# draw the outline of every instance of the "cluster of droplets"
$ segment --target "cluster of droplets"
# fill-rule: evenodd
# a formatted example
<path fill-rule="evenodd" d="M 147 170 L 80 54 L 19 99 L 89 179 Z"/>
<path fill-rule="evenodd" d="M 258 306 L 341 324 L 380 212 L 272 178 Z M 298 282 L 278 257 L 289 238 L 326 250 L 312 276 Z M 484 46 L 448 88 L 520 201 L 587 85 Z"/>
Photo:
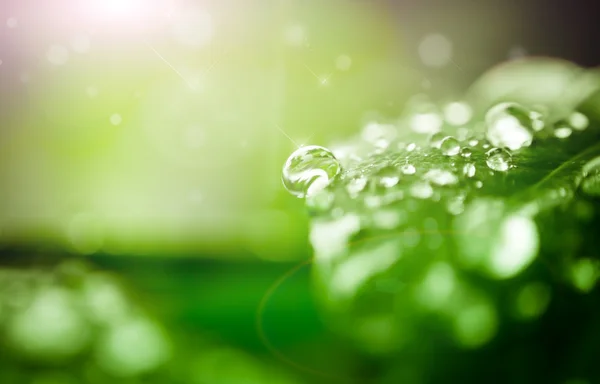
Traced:
<path fill-rule="evenodd" d="M 329 187 L 339 179 L 351 200 L 363 195 L 380 194 L 382 190 L 402 190 L 392 194 L 395 200 L 407 195 L 422 199 L 437 198 L 433 186 L 442 187 L 472 180 L 471 187 L 480 188 L 484 185 L 477 175 L 504 173 L 515 167 L 513 160 L 515 153 L 530 146 L 536 138 L 546 132 L 559 139 L 566 139 L 575 131 L 584 131 L 589 123 L 586 116 L 578 112 L 549 126 L 541 113 L 514 102 L 502 102 L 487 110 L 483 124 L 456 127 L 457 119 L 450 113 L 455 110 L 462 113 L 461 122 L 469 122 L 471 115 L 469 106 L 463 103 L 454 103 L 446 108 L 445 119 L 430 102 L 414 108 L 414 113 L 403 124 L 370 122 L 364 126 L 359 140 L 333 150 L 318 146 L 304 146 L 292 153 L 283 167 L 282 180 L 286 189 L 295 196 L 307 199 L 307 206 L 327 208 L 333 206 L 337 195 Z M 424 165 L 432 162 L 426 160 L 439 157 L 436 162 L 449 164 L 449 169 L 443 170 Z M 417 133 L 417 140 L 410 142 L 400 139 L 407 128 Z M 485 164 L 487 171 L 482 169 L 476 164 Z M 428 138 L 423 140 L 423 133 Z M 371 203 L 377 199 L 370 199 Z"/>

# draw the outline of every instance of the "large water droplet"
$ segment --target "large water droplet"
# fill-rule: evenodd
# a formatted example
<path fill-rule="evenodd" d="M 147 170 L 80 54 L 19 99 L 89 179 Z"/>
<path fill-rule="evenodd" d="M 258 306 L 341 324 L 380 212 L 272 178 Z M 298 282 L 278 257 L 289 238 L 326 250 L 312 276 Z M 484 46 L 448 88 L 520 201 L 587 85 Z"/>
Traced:
<path fill-rule="evenodd" d="M 600 196 L 600 155 L 587 163 L 583 168 L 583 179 L 581 183 L 581 187 L 583 191 L 587 194 L 591 196 Z"/>
<path fill-rule="evenodd" d="M 300 148 L 291 154 L 284 165 L 282 172 L 282 181 L 286 189 L 292 194 L 298 197 L 304 197 L 315 193 L 327 187 L 332 180 L 340 174 L 341 170 L 340 164 L 331 151 L 323 147 L 317 146 L 308 146 Z"/>
<path fill-rule="evenodd" d="M 486 153 L 487 158 L 486 162 L 489 168 L 493 170 L 498 171 L 504 172 L 508 170 L 511 166 L 512 158 L 510 152 L 505 149 L 501 148 L 493 148 Z"/>
<path fill-rule="evenodd" d="M 454 156 L 458 154 L 460 150 L 460 144 L 457 139 L 451 136 L 449 136 L 442 140 L 441 145 L 440 143 L 440 148 L 443 154 L 447 156 Z"/>
<path fill-rule="evenodd" d="M 516 150 L 531 145 L 535 131 L 534 124 L 538 129 L 540 120 L 532 117 L 531 111 L 520 105 L 515 103 L 502 103 L 493 107 L 487 112 L 486 117 L 487 131 L 486 135 L 491 144 L 497 147 L 506 147 L 512 150 Z"/>

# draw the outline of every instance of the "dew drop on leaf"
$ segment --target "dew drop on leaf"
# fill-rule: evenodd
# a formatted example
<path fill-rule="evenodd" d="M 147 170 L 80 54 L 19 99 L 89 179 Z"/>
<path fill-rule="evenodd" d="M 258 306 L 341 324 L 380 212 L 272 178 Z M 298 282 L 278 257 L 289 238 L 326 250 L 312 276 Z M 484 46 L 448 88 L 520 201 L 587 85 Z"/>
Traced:
<path fill-rule="evenodd" d="M 584 165 L 583 170 L 583 179 L 581 183 L 581 188 L 583 192 L 591 196 L 600 196 L 600 155 L 590 161 Z"/>
<path fill-rule="evenodd" d="M 440 149 L 444 155 L 449 156 L 454 156 L 458 154 L 460 150 L 460 144 L 457 139 L 451 136 L 449 136 L 442 140 L 441 144 L 440 145 Z"/>
<path fill-rule="evenodd" d="M 300 148 L 291 154 L 284 165 L 282 172 L 282 181 L 286 189 L 293 195 L 301 198 L 315 193 L 325 188 L 330 184 L 332 180 L 340 174 L 341 168 L 340 164 L 331 151 L 326 148 L 318 146 L 308 146 Z"/>
<path fill-rule="evenodd" d="M 485 118 L 487 126 L 486 137 L 494 147 L 505 147 L 511 150 L 517 150 L 521 148 L 530 146 L 533 140 L 535 131 L 534 126 L 539 127 L 538 119 L 532 118 L 532 112 L 526 108 L 516 103 L 501 103 L 491 108 L 487 113 Z"/>
<path fill-rule="evenodd" d="M 493 148 L 486 153 L 486 163 L 491 170 L 505 172 L 510 168 L 512 161 L 512 156 L 508 150 L 501 148 Z"/>
<path fill-rule="evenodd" d="M 401 168 L 402 173 L 406 175 L 413 175 L 416 173 L 416 169 L 414 165 L 410 164 L 405 164 L 407 165 L 403 165 Z"/>

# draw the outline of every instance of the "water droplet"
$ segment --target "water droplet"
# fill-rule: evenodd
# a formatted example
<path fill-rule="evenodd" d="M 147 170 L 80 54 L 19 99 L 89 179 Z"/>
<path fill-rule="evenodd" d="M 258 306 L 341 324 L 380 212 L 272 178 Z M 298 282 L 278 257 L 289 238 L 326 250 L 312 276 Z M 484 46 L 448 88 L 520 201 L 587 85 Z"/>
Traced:
<path fill-rule="evenodd" d="M 451 172 L 446 170 L 438 169 L 433 169 L 424 174 L 424 179 L 433 183 L 441 186 L 450 185 L 456 184 L 458 181 L 458 177 Z"/>
<path fill-rule="evenodd" d="M 401 169 L 402 173 L 406 175 L 414 175 L 416 172 L 416 168 L 411 164 L 406 164 L 401 167 Z"/>
<path fill-rule="evenodd" d="M 589 124 L 589 120 L 587 116 L 579 112 L 574 112 L 568 119 L 570 126 L 574 129 L 581 131 L 585 130 L 588 126 Z"/>
<path fill-rule="evenodd" d="M 562 122 L 560 122 L 555 126 L 554 131 L 554 135 L 556 138 L 563 139 L 568 138 L 572 133 L 572 129 L 566 123 Z"/>
<path fill-rule="evenodd" d="M 444 113 L 446 121 L 451 125 L 456 126 L 464 125 L 469 122 L 472 116 L 472 111 L 471 107 L 467 104 L 462 102 L 452 102 L 447 105 L 444 109 Z"/>
<path fill-rule="evenodd" d="M 382 187 L 386 188 L 390 188 L 394 186 L 399 182 L 400 176 L 398 171 L 395 167 L 391 166 L 387 166 L 378 171 L 376 176 L 377 178 L 377 184 Z"/>
<path fill-rule="evenodd" d="M 486 163 L 490 169 L 497 171 L 505 172 L 509 169 L 511 165 L 512 159 L 510 152 L 505 149 L 501 148 L 493 148 L 486 153 L 487 158 Z"/>
<path fill-rule="evenodd" d="M 475 176 L 476 172 L 476 166 L 472 163 L 467 163 L 469 164 L 465 164 L 463 168 L 463 175 L 470 178 Z"/>
<path fill-rule="evenodd" d="M 449 136 L 442 132 L 437 132 L 433 134 L 432 134 L 429 139 L 429 144 L 432 148 L 436 148 L 439 149 L 443 140 L 447 137 Z"/>
<path fill-rule="evenodd" d="M 305 201 L 306 207 L 310 210 L 315 213 L 321 213 L 329 211 L 332 207 L 335 199 L 335 195 L 331 192 L 326 190 L 320 190 L 320 191 L 311 195 L 307 196 Z"/>
<path fill-rule="evenodd" d="M 335 64 L 337 69 L 341 71 L 345 71 L 349 70 L 352 64 L 352 60 L 349 56 L 345 55 L 341 55 L 336 59 Z"/>
<path fill-rule="evenodd" d="M 116 126 L 121 124 L 122 120 L 122 118 L 120 114 L 113 114 L 112 116 L 111 114 L 110 120 L 109 118 L 111 124 Z"/>
<path fill-rule="evenodd" d="M 530 110 L 516 103 L 501 103 L 491 108 L 486 115 L 487 131 L 486 135 L 491 144 L 497 147 L 505 147 L 513 150 L 517 150 L 531 145 L 534 133 L 534 118 L 532 118 Z"/>
<path fill-rule="evenodd" d="M 406 150 L 409 152 L 411 152 L 415 150 L 417 146 L 416 145 L 415 143 L 411 143 L 407 145 Z"/>
<path fill-rule="evenodd" d="M 291 154 L 284 165 L 282 173 L 282 181 L 286 189 L 292 194 L 298 197 L 304 197 L 315 193 L 327 187 L 332 180 L 340 174 L 341 170 L 340 164 L 331 151 L 323 147 L 317 146 L 308 146 L 300 148 Z"/>
<path fill-rule="evenodd" d="M 446 206 L 449 213 L 454 215 L 458 215 L 464 212 L 465 209 L 464 198 L 463 196 L 455 196 L 447 201 L 447 205 Z"/>
<path fill-rule="evenodd" d="M 18 25 L 18 21 L 16 18 L 12 17 L 11 17 L 7 19 L 6 24 L 8 28 L 13 29 L 17 27 Z"/>
<path fill-rule="evenodd" d="M 449 156 L 454 156 L 458 154 L 460 150 L 460 144 L 456 138 L 449 136 L 442 140 L 440 147 L 441 150 L 444 155 Z"/>
<path fill-rule="evenodd" d="M 581 187 L 583 191 L 587 194 L 591 196 L 600 196 L 600 156 L 588 162 L 583 168 L 583 179 L 581 183 Z"/>
<path fill-rule="evenodd" d="M 452 43 L 446 36 L 439 34 L 431 34 L 425 36 L 419 44 L 418 51 L 420 57 L 423 64 L 429 67 L 440 68 L 446 66 L 451 61 L 452 53 Z"/>
<path fill-rule="evenodd" d="M 433 189 L 429 183 L 423 182 L 419 182 L 412 185 L 410 191 L 412 196 L 422 199 L 426 199 L 431 197 L 433 194 Z"/>
<path fill-rule="evenodd" d="M 465 158 L 470 158 L 472 154 L 472 153 L 471 149 L 467 148 L 468 147 L 463 147 L 460 152 L 460 156 L 464 157 Z"/>
<path fill-rule="evenodd" d="M 478 139 L 474 137 L 471 137 L 467 139 L 467 142 L 469 146 L 474 147 L 478 145 L 479 144 L 479 140 Z"/>
<path fill-rule="evenodd" d="M 443 121 L 441 116 L 437 112 L 433 106 L 426 107 L 424 106 L 419 107 L 423 110 L 413 114 L 409 121 L 409 125 L 411 129 L 415 132 L 425 134 L 431 134 L 439 131 L 443 125 Z"/>
<path fill-rule="evenodd" d="M 479 189 L 483 187 L 483 182 L 481 180 L 477 180 L 475 183 L 475 187 Z"/>
<path fill-rule="evenodd" d="M 360 192 L 363 191 L 366 185 L 368 180 L 367 177 L 361 176 L 360 176 L 349 181 L 347 185 L 346 184 L 346 189 L 348 193 L 352 198 L 357 197 Z"/>
<path fill-rule="evenodd" d="M 69 58 L 69 52 L 67 48 L 61 45 L 53 45 L 48 48 L 47 54 L 47 58 L 50 63 L 54 65 L 58 66 L 66 64 Z"/>

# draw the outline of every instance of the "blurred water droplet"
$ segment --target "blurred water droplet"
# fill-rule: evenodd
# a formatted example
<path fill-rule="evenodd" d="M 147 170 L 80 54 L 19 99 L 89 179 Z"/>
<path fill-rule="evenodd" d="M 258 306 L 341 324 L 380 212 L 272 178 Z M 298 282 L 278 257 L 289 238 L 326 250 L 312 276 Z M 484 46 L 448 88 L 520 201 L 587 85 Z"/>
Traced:
<path fill-rule="evenodd" d="M 429 139 L 429 144 L 432 148 L 436 148 L 439 149 L 443 140 L 447 137 L 449 136 L 442 132 L 437 132 L 433 134 L 432 134 Z"/>
<path fill-rule="evenodd" d="M 469 164 L 465 164 L 463 168 L 463 175 L 470 178 L 475 176 L 476 172 L 476 168 L 475 164 L 471 163 L 467 163 Z"/>
<path fill-rule="evenodd" d="M 66 64 L 69 59 L 69 52 L 67 48 L 61 45 L 53 45 L 48 48 L 47 54 L 47 58 L 50 63 L 57 66 Z"/>
<path fill-rule="evenodd" d="M 425 174 L 423 178 L 428 181 L 441 186 L 450 185 L 456 184 L 458 181 L 458 177 L 451 172 L 446 170 L 438 169 L 432 169 Z"/>
<path fill-rule="evenodd" d="M 587 194 L 591 196 L 600 196 L 600 156 L 593 159 L 584 165 L 583 170 L 583 179 L 581 183 L 581 189 Z"/>
<path fill-rule="evenodd" d="M 442 118 L 439 113 L 435 110 L 433 106 L 429 107 L 421 106 L 422 111 L 418 111 L 411 116 L 409 123 L 410 128 L 415 132 L 425 134 L 431 134 L 437 132 L 442 128 L 443 122 Z"/>
<path fill-rule="evenodd" d="M 579 112 L 574 112 L 569 116 L 568 121 L 571 127 L 574 129 L 581 131 L 585 130 L 588 126 L 589 124 L 589 120 L 587 116 Z"/>
<path fill-rule="evenodd" d="M 467 139 L 467 142 L 469 146 L 474 147 L 478 145 L 479 144 L 479 140 L 478 139 L 474 137 L 471 137 Z"/>
<path fill-rule="evenodd" d="M 460 150 L 460 144 L 458 140 L 451 136 L 449 136 L 442 140 L 441 144 L 440 145 L 440 149 L 444 155 L 449 156 L 454 156 L 458 154 Z"/>
<path fill-rule="evenodd" d="M 463 147 L 460 152 L 460 156 L 466 158 L 470 158 L 472 154 L 472 150 L 466 147 Z"/>
<path fill-rule="evenodd" d="M 284 165 L 282 172 L 282 181 L 286 189 L 293 195 L 300 197 L 304 197 L 317 192 L 327 187 L 332 180 L 340 174 L 341 170 L 340 164 L 331 151 L 326 148 L 318 146 L 308 146 L 300 148 L 291 154 Z"/>
<path fill-rule="evenodd" d="M 486 163 L 490 169 L 497 171 L 505 172 L 511 167 L 512 159 L 510 152 L 505 149 L 501 148 L 493 148 L 486 153 Z"/>
<path fill-rule="evenodd" d="M 336 59 L 335 64 L 337 69 L 341 71 L 345 71 L 349 70 L 352 64 L 352 61 L 350 57 L 346 55 L 341 55 Z"/>
<path fill-rule="evenodd" d="M 391 166 L 388 166 L 383 168 L 378 172 L 376 176 L 378 185 L 385 188 L 389 188 L 395 186 L 398 182 L 400 178 L 399 172 L 396 168 Z"/>
<path fill-rule="evenodd" d="M 417 147 L 418 146 L 414 143 L 411 143 L 407 145 L 406 149 L 409 153 L 410 152 L 414 151 Z"/>
<path fill-rule="evenodd" d="M 512 150 L 517 150 L 531 145 L 534 135 L 534 120 L 531 115 L 531 111 L 520 105 L 515 103 L 502 103 L 493 107 L 487 112 L 486 117 L 487 131 L 486 135 L 491 144 L 497 147 L 506 147 Z"/>
<path fill-rule="evenodd" d="M 556 138 L 563 139 L 568 138 L 572 133 L 572 129 L 565 122 L 561 122 L 556 125 L 554 129 L 554 135 Z"/>
<path fill-rule="evenodd" d="M 481 180 L 477 180 L 475 183 L 475 187 L 479 189 L 483 187 L 483 182 Z"/>
<path fill-rule="evenodd" d="M 413 175 L 416 173 L 416 169 L 414 165 L 410 164 L 406 164 L 401 167 L 401 169 L 402 173 L 406 175 Z"/>
<path fill-rule="evenodd" d="M 446 206 L 449 213 L 454 215 L 458 215 L 464 212 L 465 208 L 464 200 L 464 196 L 459 195 L 451 198 L 448 200 Z"/>
<path fill-rule="evenodd" d="M 418 51 L 421 60 L 425 66 L 436 68 L 440 68 L 446 66 L 451 61 L 452 53 L 452 42 L 446 37 L 440 34 L 431 34 L 425 36 L 419 44 Z"/>
<path fill-rule="evenodd" d="M 18 21 L 16 18 L 12 17 L 11 17 L 6 20 L 6 24 L 8 28 L 13 29 L 17 27 L 18 25 Z"/>
<path fill-rule="evenodd" d="M 116 126 L 121 124 L 122 120 L 122 118 L 120 114 L 112 114 L 110 118 L 110 122 L 111 124 Z"/>
<path fill-rule="evenodd" d="M 360 192 L 363 191 L 366 185 L 368 180 L 367 177 L 361 176 L 360 176 L 349 181 L 347 185 L 346 184 L 346 189 L 348 193 L 352 198 L 357 197 Z"/>
<path fill-rule="evenodd" d="M 331 192 L 324 189 L 312 195 L 307 196 L 305 203 L 307 208 L 311 211 L 315 213 L 323 213 L 329 211 L 332 207 L 335 199 L 335 195 Z"/>
<path fill-rule="evenodd" d="M 429 183 L 423 182 L 417 182 L 411 186 L 410 191 L 411 195 L 418 198 L 422 199 L 426 199 L 431 197 L 433 194 L 433 189 Z"/>
<path fill-rule="evenodd" d="M 463 125 L 469 122 L 472 116 L 472 111 L 471 107 L 467 104 L 462 102 L 453 102 L 448 104 L 447 104 L 444 110 L 445 119 L 450 125 L 457 126 Z"/>

